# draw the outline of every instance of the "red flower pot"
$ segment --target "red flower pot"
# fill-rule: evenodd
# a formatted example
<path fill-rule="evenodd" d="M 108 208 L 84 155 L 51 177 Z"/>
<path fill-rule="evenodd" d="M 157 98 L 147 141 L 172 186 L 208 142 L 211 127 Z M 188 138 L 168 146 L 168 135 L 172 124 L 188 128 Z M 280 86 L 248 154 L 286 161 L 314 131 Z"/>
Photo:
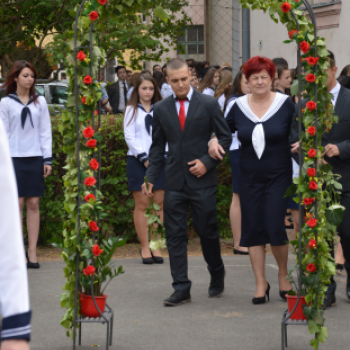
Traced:
<path fill-rule="evenodd" d="M 297 320 L 305 320 L 307 319 L 304 314 L 302 305 L 306 305 L 305 297 L 301 295 L 297 306 L 294 312 L 291 316 L 290 319 Z M 295 305 L 297 301 L 297 296 L 289 295 L 287 293 L 286 298 L 287 296 L 288 309 L 288 313 L 292 313 L 291 312 L 294 308 Z"/>
<path fill-rule="evenodd" d="M 80 302 L 81 304 L 80 311 L 83 316 L 90 317 L 100 317 L 100 315 L 94 304 L 93 300 L 91 295 L 87 295 L 82 293 L 80 293 Z M 102 296 L 95 296 L 95 300 L 98 307 L 102 314 L 105 310 L 106 302 L 108 295 L 103 294 Z"/>

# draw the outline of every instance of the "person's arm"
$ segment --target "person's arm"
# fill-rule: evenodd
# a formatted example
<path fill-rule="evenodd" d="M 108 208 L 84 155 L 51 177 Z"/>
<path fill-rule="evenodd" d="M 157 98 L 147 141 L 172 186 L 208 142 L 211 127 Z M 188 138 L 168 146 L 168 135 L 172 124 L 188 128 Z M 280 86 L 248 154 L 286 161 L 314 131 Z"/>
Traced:
<path fill-rule="evenodd" d="M 2 98 L 0 102 L 0 120 L 2 120 L 4 128 L 8 137 L 9 137 L 10 133 L 10 124 L 9 111 L 9 107 L 7 103 L 7 100 L 9 99 Z"/>
<path fill-rule="evenodd" d="M 232 141 L 232 135 L 224 117 L 223 113 L 221 112 L 220 107 L 217 101 L 215 101 L 212 112 L 212 116 L 211 120 L 212 124 L 212 128 L 215 133 L 217 140 L 218 138 L 218 143 L 223 149 L 226 153 L 228 151 Z M 215 167 L 220 163 L 221 159 L 213 159 L 208 153 L 204 157 L 200 158 L 201 162 L 205 165 L 208 172 Z"/>
<path fill-rule="evenodd" d="M 44 172 L 44 178 L 51 174 L 52 168 L 52 135 L 51 120 L 49 110 L 46 101 L 44 97 L 39 97 L 40 101 L 39 100 L 41 110 L 41 114 L 39 118 L 39 137 L 43 156 Z"/>
<path fill-rule="evenodd" d="M 11 349 L 10 346 L 15 345 L 12 349 L 23 349 L 23 341 L 30 341 L 30 325 L 31 313 L 29 305 L 29 299 L 27 275 L 25 260 L 25 256 L 20 219 L 17 187 L 6 133 L 2 122 L 0 119 L 0 192 L 2 196 L 0 203 L 0 294 L 0 310 L 3 318 L 1 336 L 2 345 L 1 349 Z"/>

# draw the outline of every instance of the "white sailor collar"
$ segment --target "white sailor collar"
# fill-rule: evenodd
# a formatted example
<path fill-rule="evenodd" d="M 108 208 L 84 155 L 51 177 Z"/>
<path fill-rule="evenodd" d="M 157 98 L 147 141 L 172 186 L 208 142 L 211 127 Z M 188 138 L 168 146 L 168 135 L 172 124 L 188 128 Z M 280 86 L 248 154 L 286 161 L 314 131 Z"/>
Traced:
<path fill-rule="evenodd" d="M 276 93 L 275 98 L 273 102 L 265 114 L 259 119 L 252 111 L 249 105 L 248 100 L 248 95 L 243 96 L 235 100 L 239 107 L 245 116 L 249 119 L 256 124 L 252 134 L 252 143 L 256 154 L 259 159 L 261 159 L 266 145 L 264 129 L 262 124 L 276 114 L 276 113 L 280 108 L 289 96 L 287 95 Z"/>

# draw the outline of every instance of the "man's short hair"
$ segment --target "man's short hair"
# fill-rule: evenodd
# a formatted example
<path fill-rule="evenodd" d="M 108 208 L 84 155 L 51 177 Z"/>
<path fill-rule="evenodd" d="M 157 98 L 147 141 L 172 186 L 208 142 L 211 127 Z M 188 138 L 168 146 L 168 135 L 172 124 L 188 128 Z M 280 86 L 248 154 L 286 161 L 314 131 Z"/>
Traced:
<path fill-rule="evenodd" d="M 186 59 L 186 62 L 190 68 L 195 68 L 195 67 L 197 63 L 193 58 L 189 58 L 191 59 Z"/>
<path fill-rule="evenodd" d="M 276 68 L 278 66 L 283 66 L 288 68 L 289 67 L 288 64 L 287 60 L 286 60 L 283 58 L 275 58 L 271 61 L 275 64 Z"/>
<path fill-rule="evenodd" d="M 125 69 L 126 72 L 126 67 L 124 66 L 117 66 L 115 69 L 115 70 L 118 75 L 118 71 L 122 69 Z"/>
<path fill-rule="evenodd" d="M 184 66 L 188 67 L 188 64 L 186 62 L 179 58 L 173 58 L 175 59 L 171 59 L 167 64 L 166 70 L 168 74 L 169 69 L 170 70 L 178 70 L 184 67 Z"/>
<path fill-rule="evenodd" d="M 336 67 L 336 63 L 335 56 L 333 52 L 329 50 L 327 50 L 329 53 L 327 57 L 330 64 L 331 69 L 332 68 Z"/>

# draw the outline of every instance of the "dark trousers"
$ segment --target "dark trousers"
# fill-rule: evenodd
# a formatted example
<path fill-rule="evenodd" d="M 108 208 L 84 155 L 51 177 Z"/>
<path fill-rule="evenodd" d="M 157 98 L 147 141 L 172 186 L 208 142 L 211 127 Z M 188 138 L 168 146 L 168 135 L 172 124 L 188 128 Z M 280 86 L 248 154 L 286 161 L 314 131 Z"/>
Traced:
<path fill-rule="evenodd" d="M 350 210 L 350 192 L 342 192 L 340 204 L 344 206 L 346 209 L 344 212 L 344 216 L 342 221 L 338 228 L 338 233 L 342 247 L 345 260 L 345 267 L 347 271 L 348 277 L 350 277 L 350 216 L 349 212 Z M 328 288 L 327 293 L 335 293 L 336 289 L 336 283 L 334 280 L 333 275 L 331 278 L 331 284 Z M 334 250 L 332 255 L 334 258 Z"/>
<path fill-rule="evenodd" d="M 209 273 L 213 276 L 222 273 L 224 266 L 221 256 L 218 227 L 217 229 L 216 198 L 217 186 L 193 190 L 186 183 L 181 191 L 166 191 L 164 198 L 164 220 L 166 232 L 167 244 L 169 253 L 171 273 L 173 280 L 173 289 L 183 291 L 190 291 L 191 286 L 191 282 L 188 278 L 188 263 L 187 258 L 188 230 L 187 224 L 188 220 L 187 213 L 190 205 L 195 230 L 199 236 L 202 247 L 204 258 L 208 266 Z"/>

